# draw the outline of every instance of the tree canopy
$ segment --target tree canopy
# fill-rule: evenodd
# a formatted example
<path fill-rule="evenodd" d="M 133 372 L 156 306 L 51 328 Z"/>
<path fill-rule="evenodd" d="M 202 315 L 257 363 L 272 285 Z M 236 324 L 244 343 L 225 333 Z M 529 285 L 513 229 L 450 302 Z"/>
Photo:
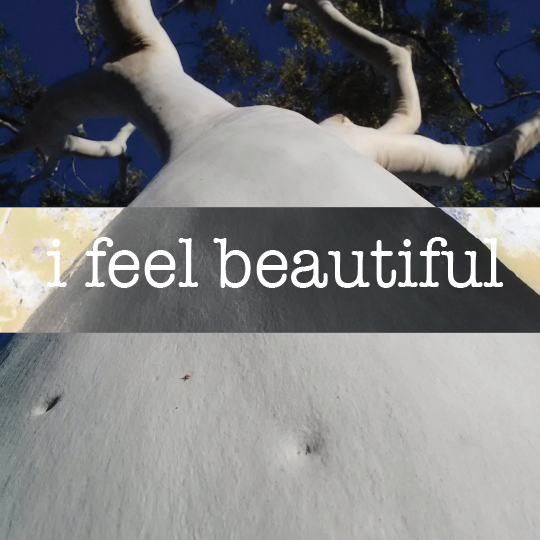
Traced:
<path fill-rule="evenodd" d="M 214 0 L 153 1 L 154 10 L 179 49 L 185 69 L 197 79 L 235 105 L 244 106 L 264 104 L 290 109 L 318 122 L 336 114 L 343 114 L 357 125 L 378 128 L 386 121 L 390 99 L 388 82 L 370 65 L 358 59 L 329 38 L 307 10 L 294 10 L 286 15 L 283 24 L 272 27 L 274 40 L 270 42 L 259 39 L 264 21 L 264 2 L 249 8 L 258 16 L 245 17 L 246 1 L 236 0 L 231 7 Z M 465 89 L 464 78 L 478 67 L 459 62 L 465 47 L 471 45 L 470 37 L 506 36 L 512 25 L 512 18 L 497 9 L 493 0 L 358 0 L 335 0 L 334 5 L 351 21 L 398 44 L 412 48 L 412 60 L 422 106 L 423 122 L 420 132 L 442 142 L 474 145 L 488 142 L 505 133 L 533 112 L 540 102 L 540 92 L 529 82 L 540 48 L 540 17 L 517 42 L 514 37 L 492 58 L 483 59 L 484 64 L 493 64 L 499 75 L 502 99 L 489 101 L 490 92 L 472 94 Z M 37 202 L 45 206 L 124 206 L 134 199 L 154 172 L 147 170 L 144 156 L 130 154 L 129 150 L 114 157 L 116 164 L 97 180 L 84 159 L 69 157 L 53 167 L 40 152 L 25 157 L 28 175 L 21 166 L 14 170 L 10 162 L 3 163 L 0 175 L 0 196 L 3 206 Z M 443 188 L 417 185 L 411 186 L 434 204 L 446 206 L 507 205 L 537 205 L 540 201 L 539 161 L 534 150 L 505 172 L 476 183 L 465 182 L 458 187 Z M 7 136 L 18 132 L 45 90 L 41 76 L 29 69 L 26 54 L 3 25 L 0 29 L 0 128 Z M 100 32 L 94 0 L 70 0 L 72 25 L 64 30 L 77 34 L 86 62 L 81 69 L 99 64 L 107 53 L 107 45 Z M 524 53 L 530 56 L 530 73 L 513 70 L 512 59 Z M 86 125 L 80 125 L 76 134 L 84 138 Z"/>

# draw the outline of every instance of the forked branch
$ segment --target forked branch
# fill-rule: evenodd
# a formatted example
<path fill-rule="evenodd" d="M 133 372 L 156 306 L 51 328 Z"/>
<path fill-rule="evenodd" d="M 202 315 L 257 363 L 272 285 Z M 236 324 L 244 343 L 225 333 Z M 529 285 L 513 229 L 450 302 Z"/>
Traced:
<path fill-rule="evenodd" d="M 136 130 L 132 122 L 123 127 L 112 141 L 92 141 L 73 134 L 79 125 L 90 119 L 117 117 L 137 120 L 154 126 L 159 124 L 152 116 L 152 112 L 145 111 L 140 86 L 144 87 L 144 67 L 152 64 L 152 58 L 163 54 L 172 60 L 173 67 L 182 71 L 176 50 L 154 15 L 150 0 L 96 0 L 98 15 L 111 52 L 109 59 L 102 67 L 94 68 L 67 78 L 49 88 L 29 116 L 25 125 L 17 125 L 8 118 L 0 118 L 0 127 L 10 130 L 14 137 L 0 147 L 0 161 L 4 161 L 26 151 L 36 150 L 48 158 L 51 163 L 65 156 L 72 156 L 96 159 L 118 157 L 125 154 L 128 137 Z M 21 188 L 37 181 L 42 177 L 37 175 L 21 184 Z M 76 23 L 80 14 L 77 10 Z"/>
<path fill-rule="evenodd" d="M 116 158 L 125 154 L 127 150 L 127 141 L 136 129 L 133 124 L 129 123 L 122 127 L 119 131 L 115 138 L 110 141 L 96 141 L 87 139 L 72 135 L 68 135 L 65 139 L 62 156 L 69 156 L 92 159 L 99 159 Z"/>
<path fill-rule="evenodd" d="M 540 109 L 527 120 L 505 135 L 487 144 L 476 147 L 442 144 L 414 133 L 420 124 L 420 102 L 408 51 L 354 24 L 345 17 L 327 0 L 299 0 L 299 5 L 308 10 L 319 21 L 326 32 L 350 52 L 363 59 L 384 73 L 389 79 L 394 99 L 394 107 L 391 119 L 378 130 L 357 126 L 344 116 L 338 115 L 322 122 L 321 126 L 332 132 L 356 150 L 368 156 L 388 170 L 406 181 L 446 186 L 493 176 L 508 170 L 519 159 L 540 144 Z M 267 17 L 273 20 L 280 17 L 284 11 L 295 9 L 296 5 L 274 0 L 267 10 Z M 464 96 L 457 74 L 448 64 L 444 63 L 459 94 Z M 492 128 L 480 115 L 478 109 L 465 97 L 476 116 L 493 132 Z M 417 34 L 411 36 L 425 47 L 429 47 L 425 39 Z M 388 27 L 389 32 L 399 32 Z"/>
<path fill-rule="evenodd" d="M 384 132 L 410 134 L 415 133 L 421 124 L 421 109 L 418 91 L 412 67 L 411 52 L 408 48 L 398 46 L 353 23 L 344 16 L 327 0 L 300 0 L 298 5 L 308 10 L 321 25 L 328 35 L 333 38 L 352 54 L 374 66 L 388 79 L 391 93 L 391 112 L 390 119 L 379 129 Z M 276 0 L 267 7 L 267 19 L 272 22 L 281 16 L 283 11 L 290 11 L 296 8 L 295 4 L 284 3 L 280 0 Z"/>

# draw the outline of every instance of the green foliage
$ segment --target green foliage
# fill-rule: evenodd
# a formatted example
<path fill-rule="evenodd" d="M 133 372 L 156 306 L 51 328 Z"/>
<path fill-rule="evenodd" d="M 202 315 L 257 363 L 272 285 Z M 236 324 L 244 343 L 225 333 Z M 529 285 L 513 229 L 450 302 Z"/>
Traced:
<path fill-rule="evenodd" d="M 196 70 L 198 77 L 207 84 L 217 84 L 227 76 L 232 81 L 244 81 L 255 74 L 261 68 L 257 50 L 249 43 L 250 35 L 244 28 L 237 32 L 231 33 L 220 18 L 215 23 L 204 29 L 201 33 L 201 39 L 205 42 L 202 56 Z"/>
<path fill-rule="evenodd" d="M 455 25 L 460 32 L 484 35 L 502 34 L 508 30 L 510 23 L 505 13 L 501 13 L 496 11 L 491 8 L 488 0 L 435 0 L 433 7 L 433 14 L 443 26 L 450 25 Z"/>
<path fill-rule="evenodd" d="M 47 186 L 39 196 L 38 198 L 39 206 L 44 207 L 59 207 L 72 206 L 69 204 L 69 200 L 65 191 L 55 186 Z"/>
<path fill-rule="evenodd" d="M 178 6 L 178 0 L 168 0 L 167 4 L 169 8 L 176 6 L 180 7 L 184 10 L 190 13 L 197 14 L 195 13 L 206 12 L 210 13 L 214 12 L 217 6 L 217 0 L 184 0 L 180 6 Z"/>
<path fill-rule="evenodd" d="M 540 51 L 540 28 L 533 27 L 531 30 L 530 34 L 530 38 L 537 49 Z"/>
<path fill-rule="evenodd" d="M 447 189 L 442 195 L 442 206 L 447 207 L 467 207 L 480 206 L 486 200 L 486 196 L 480 191 L 476 185 L 470 182 L 465 182 L 458 187 L 456 187 Z M 492 203 L 490 206 L 494 206 Z"/>
<path fill-rule="evenodd" d="M 302 15 L 301 11 L 293 11 L 289 17 L 286 24 L 290 36 L 303 48 L 308 47 L 325 55 L 329 55 L 331 51 L 327 37 L 323 34 L 319 25 L 310 19 Z"/>
<path fill-rule="evenodd" d="M 39 78 L 37 74 L 28 72 L 25 66 L 27 59 L 18 45 L 7 46 L 7 41 L 8 37 L 3 26 L 1 26 L 0 37 L 0 112 L 15 116 L 17 118 L 22 120 L 25 111 L 31 110 L 37 102 L 44 89 L 39 82 Z"/>
<path fill-rule="evenodd" d="M 141 185 L 146 178 L 144 173 L 139 169 L 127 165 L 125 178 L 113 182 L 106 188 L 101 187 L 89 193 L 80 193 L 64 186 L 56 184 L 47 186 L 39 196 L 39 204 L 43 207 L 61 207 L 65 206 L 80 207 L 123 207 L 127 206 L 137 197 L 141 190 Z"/>
<path fill-rule="evenodd" d="M 91 60 L 91 65 L 95 62 L 100 50 L 104 45 L 103 38 L 101 34 L 96 9 L 95 0 L 87 0 L 84 4 L 76 0 L 76 15 L 75 22 L 77 30 L 87 49 Z"/>

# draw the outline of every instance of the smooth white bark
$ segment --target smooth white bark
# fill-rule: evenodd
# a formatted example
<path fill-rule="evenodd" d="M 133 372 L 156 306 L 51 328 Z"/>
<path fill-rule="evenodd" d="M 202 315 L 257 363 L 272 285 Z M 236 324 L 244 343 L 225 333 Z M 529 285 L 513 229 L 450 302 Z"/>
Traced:
<path fill-rule="evenodd" d="M 133 124 L 129 123 L 122 127 L 119 131 L 115 138 L 110 141 L 98 141 L 90 140 L 76 136 L 70 135 L 65 138 L 63 154 L 75 157 L 81 157 L 93 159 L 98 159 L 118 157 L 126 153 L 127 149 L 127 141 L 136 129 Z"/>
<path fill-rule="evenodd" d="M 379 130 L 361 127 L 341 118 L 331 118 L 320 124 L 326 129 L 330 131 L 360 153 L 370 158 L 387 170 L 407 182 L 414 182 L 430 185 L 446 186 L 455 185 L 465 181 L 473 181 L 492 176 L 508 169 L 513 163 L 526 154 L 540 143 L 540 109 L 526 121 L 515 128 L 509 133 L 489 143 L 476 147 L 440 143 L 419 135 L 399 135 L 383 133 Z"/>
<path fill-rule="evenodd" d="M 458 184 L 464 181 L 474 181 L 503 172 L 540 143 L 540 110 L 509 133 L 488 144 L 476 147 L 441 144 L 422 136 L 413 135 L 421 124 L 420 102 L 409 50 L 398 46 L 356 25 L 347 19 L 327 0 L 300 0 L 298 4 L 309 11 L 320 23 L 327 33 L 350 52 L 374 66 L 388 78 L 391 87 L 392 103 L 390 120 L 378 130 L 357 126 L 341 115 L 326 120 L 320 124 L 333 133 L 357 151 L 370 158 L 389 171 L 406 181 L 432 185 L 446 186 Z M 275 0 L 267 9 L 267 15 L 271 21 L 279 17 L 281 11 L 292 11 L 297 5 Z"/>
<path fill-rule="evenodd" d="M 0 369 L 0 538 L 55 540 L 62 538 L 131 540 L 141 538 L 269 540 L 447 539 L 534 540 L 540 526 L 538 507 L 540 421 L 538 335 L 157 335 L 67 335 L 20 336 Z M 46 413 L 56 396 L 61 399 Z"/>
<path fill-rule="evenodd" d="M 321 25 L 328 35 L 333 38 L 348 51 L 377 68 L 389 81 L 391 93 L 391 112 L 390 119 L 379 129 L 385 132 L 411 134 L 416 132 L 421 123 L 421 109 L 419 95 L 412 68 L 411 53 L 409 49 L 396 45 L 351 22 L 345 17 L 327 0 L 302 0 L 297 4 L 308 10 Z M 267 17 L 272 23 L 279 14 L 280 10 L 290 11 L 295 9 L 296 5 L 278 1 L 269 5 L 267 9 Z"/>
<path fill-rule="evenodd" d="M 314 335 L 66 335 L 18 336 L 0 360 L 0 538 L 116 540 L 183 538 L 259 540 L 294 539 L 390 539 L 535 538 L 540 524 L 537 517 L 539 473 L 538 336 Z M 294 113 L 269 107 L 235 109 L 188 77 L 156 29 L 146 1 L 101 0 L 99 10 L 112 40 L 114 55 L 99 73 L 108 80 L 94 94 L 52 93 L 35 126 L 43 128 L 21 138 L 24 144 L 64 150 L 65 138 L 86 114 L 121 113 L 145 133 L 167 164 L 137 200 L 135 206 L 425 206 L 429 204 L 376 164 L 370 153 L 362 155 L 329 130 Z M 92 104 L 81 116 L 76 100 Z M 54 113 L 67 105 L 67 120 Z"/>

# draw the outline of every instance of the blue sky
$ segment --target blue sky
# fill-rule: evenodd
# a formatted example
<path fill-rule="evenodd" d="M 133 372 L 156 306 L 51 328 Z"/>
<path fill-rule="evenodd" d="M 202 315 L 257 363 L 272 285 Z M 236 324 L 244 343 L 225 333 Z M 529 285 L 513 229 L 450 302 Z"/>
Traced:
<path fill-rule="evenodd" d="M 4 23 L 13 43 L 19 43 L 24 53 L 30 57 L 28 67 L 40 74 L 42 82 L 47 85 L 87 66 L 87 54 L 73 24 L 75 0 L 9 0 L 0 6 L 0 21 Z M 474 103 L 495 103 L 505 96 L 499 77 L 492 60 L 500 49 L 513 46 L 527 38 L 532 24 L 540 28 L 540 2 L 536 0 L 490 0 L 493 7 L 508 12 L 511 23 L 510 31 L 504 37 L 496 36 L 485 38 L 466 36 L 460 38 L 458 55 L 464 67 L 463 87 Z M 267 0 L 237 0 L 231 4 L 230 0 L 221 0 L 219 10 L 231 30 L 246 26 L 264 57 L 273 58 L 287 38 L 282 25 L 267 26 L 262 18 Z M 512 74 L 523 73 L 534 89 L 540 89 L 540 71 L 537 67 L 540 56 L 530 45 L 503 58 L 503 66 Z M 167 18 L 165 27 L 178 40 L 189 41 L 198 39 L 198 30 L 209 17 L 196 17 L 183 15 Z M 79 164 L 81 175 L 89 186 L 107 185 L 117 170 L 115 161 L 107 163 L 87 162 Z M 130 139 L 129 152 L 134 158 L 134 164 L 142 168 L 150 178 L 159 168 L 159 162 L 138 133 Z M 87 123 L 87 130 L 92 137 L 110 137 L 121 124 L 115 120 L 102 123 Z M 186 46 L 180 49 L 185 70 L 190 73 L 195 65 L 198 48 Z M 23 158 L 8 165 L 16 170 L 19 180 L 30 176 Z M 412 12 L 422 10 L 431 0 L 409 0 L 407 4 Z M 540 176 L 540 160 L 538 156 L 528 167 L 529 174 Z M 36 188 L 24 198 L 23 203 L 30 206 L 36 204 Z M 164 10 L 166 0 L 153 0 L 156 13 Z M 77 189 L 82 188 L 73 177 L 67 174 L 68 184 Z M 486 111 L 487 120 L 500 115 L 501 111 Z M 510 106 L 504 113 L 512 116 L 516 110 Z M 192 25 L 199 22 L 199 27 Z"/>

